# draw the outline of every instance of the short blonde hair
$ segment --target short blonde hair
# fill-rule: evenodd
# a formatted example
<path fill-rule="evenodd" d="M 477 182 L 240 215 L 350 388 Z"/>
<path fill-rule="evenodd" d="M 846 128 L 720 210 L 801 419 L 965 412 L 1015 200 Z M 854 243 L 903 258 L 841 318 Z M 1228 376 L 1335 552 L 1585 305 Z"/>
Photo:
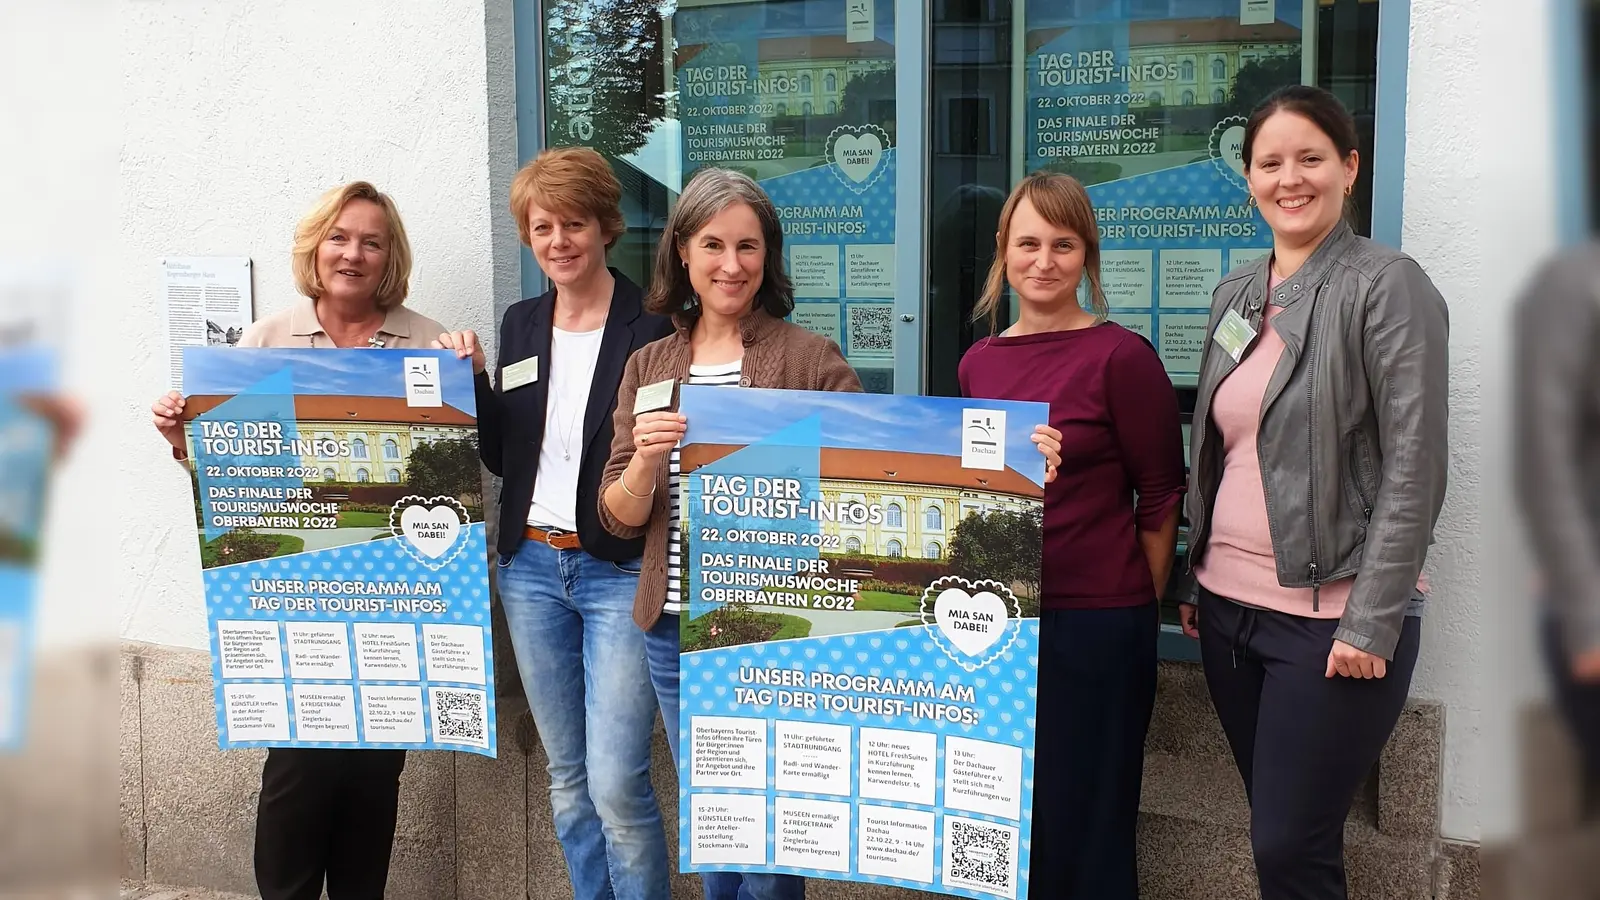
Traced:
<path fill-rule="evenodd" d="M 524 166 L 514 178 L 511 187 L 510 211 L 516 221 L 521 243 L 531 246 L 527 213 L 532 205 L 563 214 L 592 215 L 599 223 L 608 250 L 624 232 L 626 227 L 621 208 L 622 188 L 609 163 L 595 150 L 585 147 L 565 147 L 545 150 Z"/>
<path fill-rule="evenodd" d="M 1109 315 L 1108 303 L 1103 292 L 1100 269 L 1100 244 L 1096 218 L 1092 203 L 1084 187 L 1076 178 L 1061 172 L 1039 171 L 1024 178 L 1015 188 L 1001 211 L 996 237 L 996 253 L 981 296 L 975 307 L 973 320 L 988 318 L 992 334 L 998 329 L 998 306 L 1006 281 L 1006 257 L 1012 219 L 1022 200 L 1027 199 L 1042 218 L 1052 226 L 1074 231 L 1085 244 L 1084 275 L 1088 282 L 1090 302 L 1097 321 L 1104 321 Z"/>
<path fill-rule="evenodd" d="M 330 190 L 323 194 L 296 228 L 292 253 L 292 270 L 297 289 L 305 296 L 317 300 L 324 290 L 316 271 L 317 250 L 327 238 L 341 212 L 352 200 L 367 200 L 379 206 L 384 214 L 389 234 L 385 268 L 375 296 L 376 307 L 385 310 L 402 304 L 407 297 L 413 260 L 411 248 L 397 206 L 392 199 L 368 182 L 356 181 Z"/>

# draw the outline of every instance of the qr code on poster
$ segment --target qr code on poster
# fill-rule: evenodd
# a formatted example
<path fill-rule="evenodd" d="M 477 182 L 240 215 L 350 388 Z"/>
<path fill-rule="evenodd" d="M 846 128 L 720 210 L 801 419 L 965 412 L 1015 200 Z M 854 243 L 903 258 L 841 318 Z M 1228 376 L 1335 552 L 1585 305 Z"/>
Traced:
<path fill-rule="evenodd" d="M 435 741 L 442 743 L 461 743 L 481 747 L 488 747 L 487 718 L 487 697 L 484 691 L 478 690 L 431 687 L 430 694 Z"/>
<path fill-rule="evenodd" d="M 893 351 L 892 304 L 880 303 L 876 304 L 847 304 L 848 326 L 847 331 L 848 353 L 854 357 L 890 357 Z"/>
<path fill-rule="evenodd" d="M 970 820 L 952 818 L 947 820 L 948 827 L 945 866 L 946 883 L 963 886 L 1006 897 L 1015 897 L 1017 889 L 1015 881 L 1017 870 L 1016 845 L 1018 832 L 1015 828 Z"/>

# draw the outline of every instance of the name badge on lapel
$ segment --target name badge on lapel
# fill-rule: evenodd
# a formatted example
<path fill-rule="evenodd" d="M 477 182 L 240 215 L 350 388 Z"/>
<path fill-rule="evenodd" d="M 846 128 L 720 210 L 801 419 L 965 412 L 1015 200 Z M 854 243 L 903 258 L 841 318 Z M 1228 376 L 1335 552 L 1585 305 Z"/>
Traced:
<path fill-rule="evenodd" d="M 1243 353 L 1256 336 L 1257 332 L 1235 310 L 1229 309 L 1221 320 L 1213 336 L 1213 340 L 1236 363 L 1240 361 Z"/>
<path fill-rule="evenodd" d="M 538 356 L 532 356 L 504 368 L 502 372 L 502 391 L 508 391 L 538 381 Z"/>

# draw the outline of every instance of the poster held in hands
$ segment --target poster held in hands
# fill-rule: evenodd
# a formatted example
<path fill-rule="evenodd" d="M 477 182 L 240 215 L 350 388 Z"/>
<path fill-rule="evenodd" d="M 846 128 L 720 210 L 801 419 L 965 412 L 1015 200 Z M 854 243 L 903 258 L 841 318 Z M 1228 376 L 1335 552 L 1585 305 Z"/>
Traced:
<path fill-rule="evenodd" d="M 680 452 L 684 567 L 680 711 L 680 866 L 685 871 L 760 871 L 892 885 L 959 896 L 1020 898 L 1027 895 L 1039 633 L 1038 616 L 1044 462 L 1030 434 L 1049 412 L 1041 403 L 683 386 L 680 407 L 689 424 Z"/>
<path fill-rule="evenodd" d="M 449 749 L 496 755 L 490 606 L 471 367 L 448 350 L 292 350 L 193 348 L 186 351 L 184 370 L 188 443 L 195 469 L 196 513 L 211 639 L 220 746 Z"/>

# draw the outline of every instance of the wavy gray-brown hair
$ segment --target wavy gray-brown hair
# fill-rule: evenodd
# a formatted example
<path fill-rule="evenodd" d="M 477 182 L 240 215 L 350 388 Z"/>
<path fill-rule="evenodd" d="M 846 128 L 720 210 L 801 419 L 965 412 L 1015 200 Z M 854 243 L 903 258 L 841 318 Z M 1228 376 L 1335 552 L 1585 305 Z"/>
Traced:
<path fill-rule="evenodd" d="M 783 236 L 780 218 L 770 198 L 754 180 L 744 174 L 722 168 L 708 167 L 697 171 L 685 187 L 668 219 L 665 231 L 658 245 L 646 306 L 651 312 L 696 319 L 701 309 L 683 261 L 683 252 L 692 238 L 706 227 L 715 216 L 731 206 L 741 203 L 750 207 L 760 223 L 765 247 L 762 282 L 754 299 L 754 305 L 776 318 L 786 318 L 794 309 L 794 291 L 784 265 Z"/>

